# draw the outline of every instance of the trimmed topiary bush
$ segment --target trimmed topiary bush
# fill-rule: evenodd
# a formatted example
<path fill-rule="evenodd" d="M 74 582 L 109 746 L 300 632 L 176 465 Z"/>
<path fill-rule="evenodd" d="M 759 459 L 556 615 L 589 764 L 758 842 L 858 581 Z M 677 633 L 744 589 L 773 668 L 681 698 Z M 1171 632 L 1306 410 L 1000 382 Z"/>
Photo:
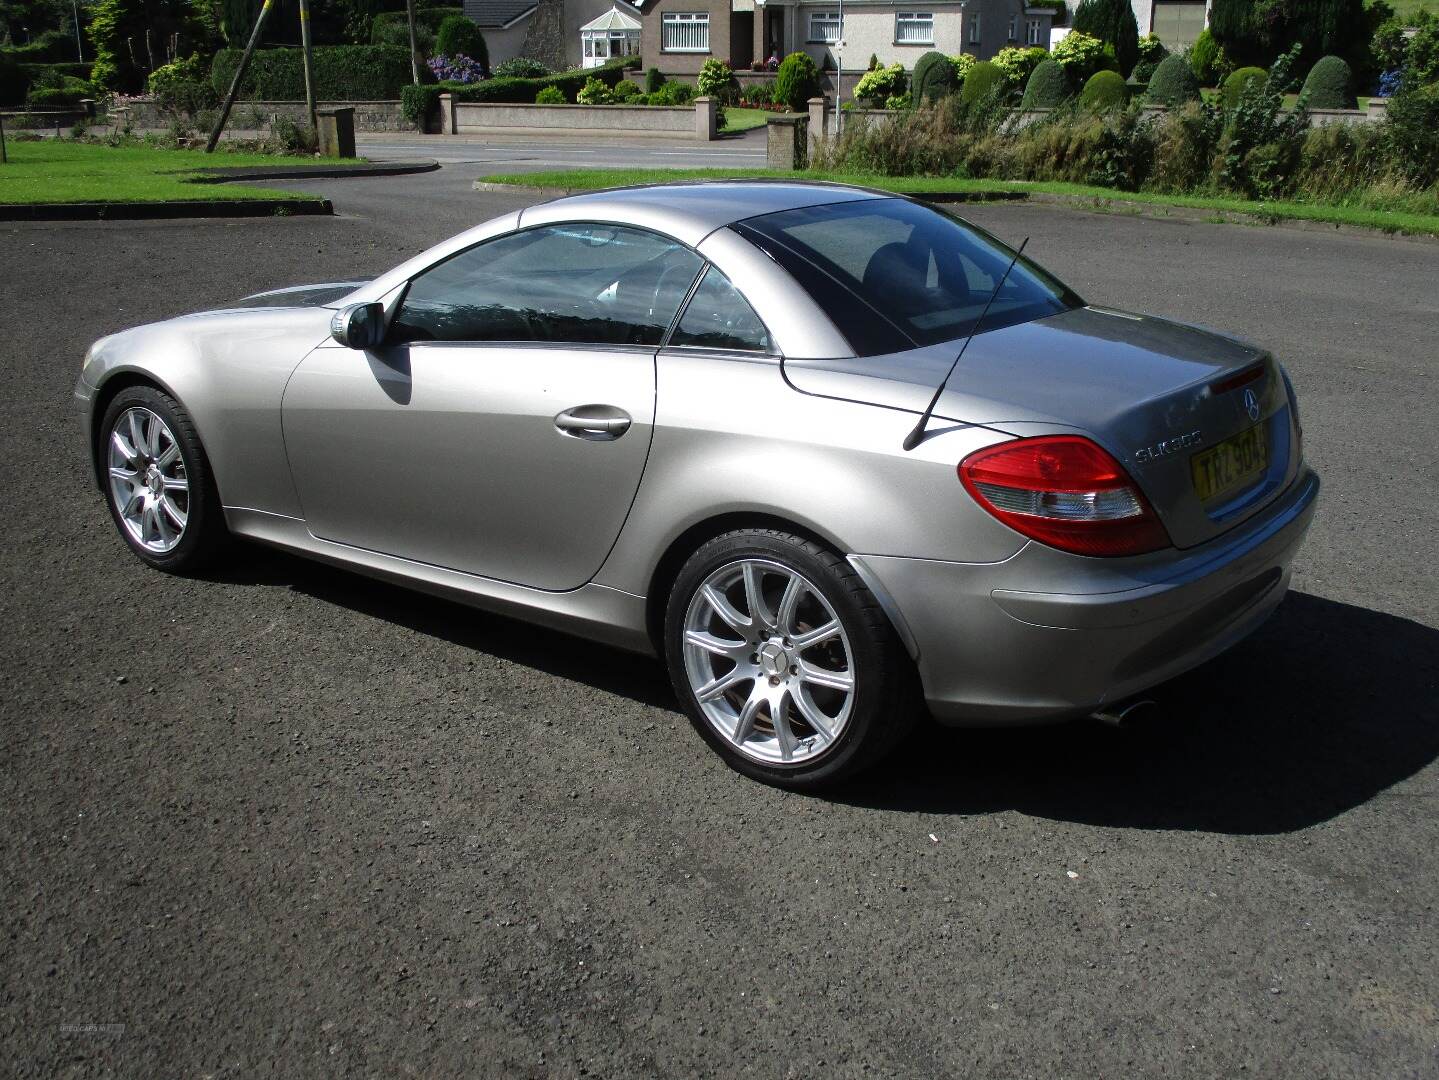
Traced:
<path fill-rule="evenodd" d="M 1127 103 L 1128 95 L 1124 78 L 1116 71 L 1101 71 L 1092 76 L 1085 85 L 1080 96 L 1081 105 L 1088 110 L 1099 112 L 1122 107 Z"/>
<path fill-rule="evenodd" d="M 793 112 L 805 111 L 809 99 L 820 95 L 822 86 L 820 74 L 812 59 L 804 52 L 794 52 L 785 57 L 779 67 L 775 81 L 775 98 Z"/>
<path fill-rule="evenodd" d="M 556 86 L 546 86 L 541 89 L 536 96 L 535 103 L 543 105 L 562 105 L 568 103 L 564 93 Z"/>
<path fill-rule="evenodd" d="M 1183 56 L 1171 55 L 1163 60 L 1156 69 L 1146 94 L 1146 102 L 1172 107 L 1178 107 L 1188 102 L 1201 100 L 1200 86 L 1189 64 Z"/>
<path fill-rule="evenodd" d="M 666 82 L 665 77 L 658 67 L 651 67 L 646 73 L 644 89 L 645 92 L 651 94 L 657 91 Z"/>
<path fill-rule="evenodd" d="M 438 55 L 451 56 L 466 56 L 478 63 L 482 68 L 489 69 L 487 45 L 479 27 L 469 18 L 461 14 L 447 16 L 439 25 L 435 41 L 435 51 Z"/>
<path fill-rule="evenodd" d="M 981 61 L 974 64 L 966 77 L 961 93 L 961 101 L 967 105 L 981 101 L 990 95 L 1002 93 L 1005 82 L 1004 74 L 996 65 L 987 61 Z"/>
<path fill-rule="evenodd" d="M 1352 75 L 1348 64 L 1339 57 L 1331 55 L 1320 59 L 1310 71 L 1304 82 L 1302 92 L 1307 98 L 1308 107 L 1318 109 L 1357 109 L 1357 101 L 1352 88 Z"/>
<path fill-rule="evenodd" d="M 922 55 L 914 66 L 911 87 L 912 100 L 916 103 L 934 101 L 954 93 L 960 83 L 956 66 L 949 56 L 936 51 L 931 51 Z"/>
<path fill-rule="evenodd" d="M 1224 107 L 1231 110 L 1237 106 L 1247 84 L 1252 81 L 1267 83 L 1270 75 L 1265 69 L 1256 67 L 1244 67 L 1236 70 L 1225 79 L 1222 88 L 1222 99 Z"/>
<path fill-rule="evenodd" d="M 1053 60 L 1045 60 L 1036 67 L 1029 79 L 1022 101 L 1022 108 L 1026 110 L 1037 109 L 1050 109 L 1060 106 L 1070 95 L 1070 84 L 1061 66 Z"/>
<path fill-rule="evenodd" d="M 636 99 L 643 95 L 637 84 L 627 79 L 623 79 L 612 89 L 612 97 L 616 103 L 635 103 Z"/>

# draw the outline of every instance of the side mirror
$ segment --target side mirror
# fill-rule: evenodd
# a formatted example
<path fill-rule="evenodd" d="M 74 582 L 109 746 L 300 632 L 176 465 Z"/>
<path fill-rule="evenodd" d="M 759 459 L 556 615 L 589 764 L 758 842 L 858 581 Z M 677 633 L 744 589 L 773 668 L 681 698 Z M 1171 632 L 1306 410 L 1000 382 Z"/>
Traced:
<path fill-rule="evenodd" d="M 379 303 L 349 305 L 336 312 L 331 321 L 331 336 L 338 343 L 347 348 L 359 350 L 368 350 L 378 347 L 382 342 L 385 330 L 384 307 Z"/>

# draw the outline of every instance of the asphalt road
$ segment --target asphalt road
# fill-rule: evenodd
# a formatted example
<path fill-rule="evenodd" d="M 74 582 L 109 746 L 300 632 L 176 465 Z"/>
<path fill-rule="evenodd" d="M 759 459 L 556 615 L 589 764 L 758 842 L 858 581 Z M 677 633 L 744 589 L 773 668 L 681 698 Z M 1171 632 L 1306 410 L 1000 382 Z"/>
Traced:
<path fill-rule="evenodd" d="M 342 217 L 251 222 L 0 227 L 5 385 L 0 560 L 0 809 L 0 1072 L 18 1076 L 484 1075 L 511 1076 L 1439 1077 L 1439 823 L 1439 601 L 1434 538 L 1439 532 L 1438 245 L 1359 235 L 1160 221 L 1013 205 L 974 208 L 971 217 L 1030 251 L 1088 298 L 1224 326 L 1272 343 L 1289 365 L 1302 396 L 1309 454 L 1328 486 L 1290 598 L 1260 634 L 1162 692 L 1163 722 L 1131 735 L 1092 727 L 922 735 L 866 782 L 826 800 L 781 794 L 729 774 L 688 729 L 656 664 L 256 549 L 211 580 L 176 580 L 146 570 L 123 549 L 85 475 L 68 395 L 84 346 L 100 334 L 277 285 L 371 273 L 523 197 L 469 192 L 451 168 L 426 177 L 331 182 Z"/>

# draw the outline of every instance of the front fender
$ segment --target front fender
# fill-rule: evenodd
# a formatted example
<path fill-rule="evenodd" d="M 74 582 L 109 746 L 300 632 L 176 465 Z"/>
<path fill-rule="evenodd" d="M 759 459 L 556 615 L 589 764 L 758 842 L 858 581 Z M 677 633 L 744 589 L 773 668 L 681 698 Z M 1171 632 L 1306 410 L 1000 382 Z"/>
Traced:
<path fill-rule="evenodd" d="M 181 403 L 193 418 L 224 505 L 301 517 L 284 447 L 279 406 L 287 380 L 304 356 L 327 337 L 331 311 L 313 308 L 237 311 L 191 316 L 130 330 L 98 341 L 87 355 L 76 391 L 88 413 L 87 445 L 93 458 L 93 427 L 117 385 L 141 380 L 155 385 Z"/>

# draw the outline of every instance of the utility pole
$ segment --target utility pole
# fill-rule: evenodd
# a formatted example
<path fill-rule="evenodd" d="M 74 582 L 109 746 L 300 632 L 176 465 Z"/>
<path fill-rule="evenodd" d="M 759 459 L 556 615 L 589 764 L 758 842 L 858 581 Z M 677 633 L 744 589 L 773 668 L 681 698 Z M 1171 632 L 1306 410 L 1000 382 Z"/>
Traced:
<path fill-rule="evenodd" d="M 273 0 L 264 0 L 245 50 L 243 54 L 219 116 L 207 143 L 206 153 L 213 152 L 223 131 L 256 47 L 260 38 L 263 25 L 272 6 Z"/>
<path fill-rule="evenodd" d="M 311 132 L 318 142 L 317 110 L 316 95 L 312 67 L 312 42 L 309 0 L 299 0 L 299 14 L 301 26 L 302 52 L 302 62 L 308 115 Z"/>
<path fill-rule="evenodd" d="M 416 5 L 415 0 L 406 0 L 406 6 L 412 76 L 413 84 L 420 85 L 419 56 L 416 23 Z"/>
<path fill-rule="evenodd" d="M 78 0 L 72 0 L 72 7 L 77 48 L 77 58 L 82 64 L 84 60 L 81 27 L 78 11 Z"/>

